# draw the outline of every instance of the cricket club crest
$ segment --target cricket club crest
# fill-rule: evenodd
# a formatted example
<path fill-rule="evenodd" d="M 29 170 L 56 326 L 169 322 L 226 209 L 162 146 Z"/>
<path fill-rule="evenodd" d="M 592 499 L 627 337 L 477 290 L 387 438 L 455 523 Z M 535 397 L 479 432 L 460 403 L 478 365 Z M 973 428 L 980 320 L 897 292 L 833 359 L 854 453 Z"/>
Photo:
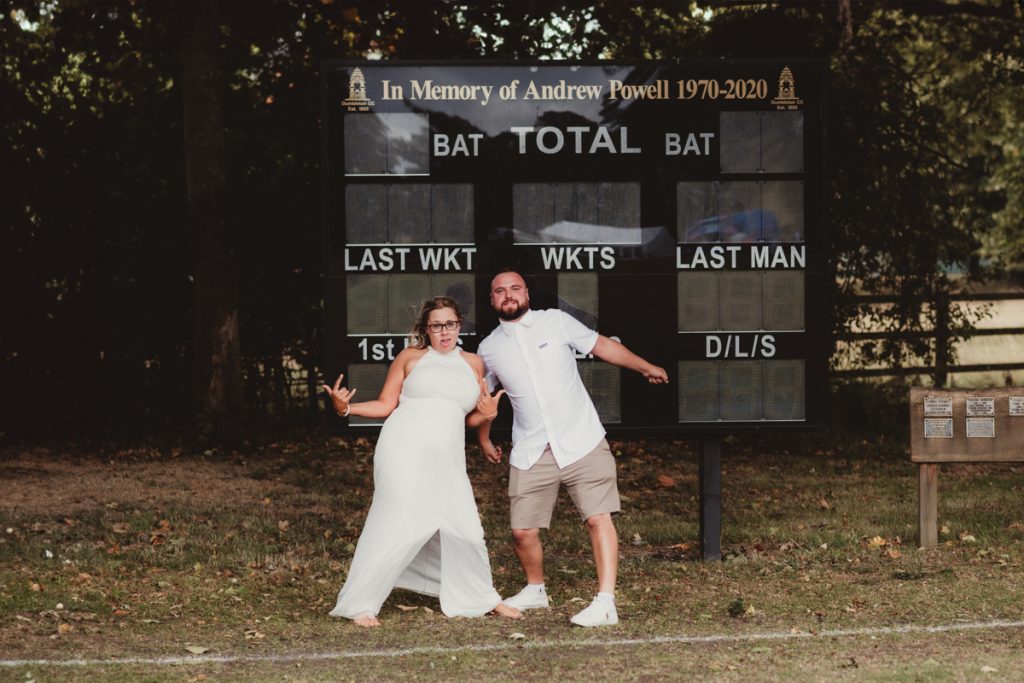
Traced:
<path fill-rule="evenodd" d="M 780 110 L 794 110 L 803 104 L 803 100 L 796 96 L 795 80 L 789 67 L 785 66 L 780 73 L 778 83 L 778 96 L 770 102 Z"/>
<path fill-rule="evenodd" d="M 360 68 L 356 67 L 352 72 L 349 80 L 348 97 L 342 101 L 342 104 L 349 112 L 356 111 L 368 112 L 375 102 L 367 98 L 366 87 L 366 80 Z"/>

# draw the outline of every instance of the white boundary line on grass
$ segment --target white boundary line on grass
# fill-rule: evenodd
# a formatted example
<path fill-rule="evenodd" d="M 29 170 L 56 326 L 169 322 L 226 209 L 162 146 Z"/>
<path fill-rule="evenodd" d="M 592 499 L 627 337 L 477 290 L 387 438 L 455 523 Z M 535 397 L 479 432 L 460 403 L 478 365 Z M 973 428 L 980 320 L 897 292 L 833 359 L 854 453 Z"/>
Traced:
<path fill-rule="evenodd" d="M 1024 621 L 997 620 L 986 622 L 944 624 L 929 626 L 909 625 L 814 631 L 781 631 L 730 635 L 726 634 L 665 636 L 647 638 L 569 641 L 518 641 L 450 647 L 419 647 L 391 650 L 376 650 L 268 655 L 200 655 L 184 657 L 129 657 L 118 659 L 44 659 L 0 660 L 0 666 L 8 667 L 31 666 L 72 666 L 171 665 L 225 663 L 277 663 L 365 658 L 390 658 L 414 655 L 433 654 L 449 655 L 464 652 L 477 652 L 564 647 L 570 648 L 589 647 L 612 647 L 675 643 L 686 644 L 731 643 L 767 640 L 788 640 L 810 638 L 830 638 L 922 633 L 939 633 L 991 629 L 1024 628 Z"/>

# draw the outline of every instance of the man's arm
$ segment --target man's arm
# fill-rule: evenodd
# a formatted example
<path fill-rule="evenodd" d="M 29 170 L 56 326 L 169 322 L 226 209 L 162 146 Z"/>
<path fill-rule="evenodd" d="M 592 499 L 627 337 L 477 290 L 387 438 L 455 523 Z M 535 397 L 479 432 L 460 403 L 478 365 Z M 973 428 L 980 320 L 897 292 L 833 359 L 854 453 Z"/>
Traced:
<path fill-rule="evenodd" d="M 491 421 L 487 421 L 477 427 L 477 436 L 481 449 L 488 460 L 493 463 L 500 463 L 502 456 L 502 450 L 500 446 L 494 446 L 490 439 Z"/>
<path fill-rule="evenodd" d="M 668 382 L 667 372 L 661 367 L 654 365 L 632 352 L 624 345 L 603 335 L 598 335 L 598 339 L 592 350 L 593 355 L 611 364 L 641 373 L 651 384 L 663 384 Z"/>

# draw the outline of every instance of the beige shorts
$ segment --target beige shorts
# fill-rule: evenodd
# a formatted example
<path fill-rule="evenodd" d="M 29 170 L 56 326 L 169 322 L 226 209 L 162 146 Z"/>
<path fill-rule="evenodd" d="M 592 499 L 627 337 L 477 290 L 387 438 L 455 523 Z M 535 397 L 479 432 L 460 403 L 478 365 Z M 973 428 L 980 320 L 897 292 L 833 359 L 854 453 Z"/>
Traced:
<path fill-rule="evenodd" d="M 605 513 L 617 513 L 621 510 L 616 478 L 616 465 L 606 440 L 602 439 L 598 445 L 584 457 L 563 469 L 559 468 L 549 447 L 545 449 L 540 459 L 528 471 L 513 467 L 510 471 L 509 487 L 510 507 L 510 527 L 516 529 L 549 528 L 560 485 L 564 483 L 583 520 Z"/>

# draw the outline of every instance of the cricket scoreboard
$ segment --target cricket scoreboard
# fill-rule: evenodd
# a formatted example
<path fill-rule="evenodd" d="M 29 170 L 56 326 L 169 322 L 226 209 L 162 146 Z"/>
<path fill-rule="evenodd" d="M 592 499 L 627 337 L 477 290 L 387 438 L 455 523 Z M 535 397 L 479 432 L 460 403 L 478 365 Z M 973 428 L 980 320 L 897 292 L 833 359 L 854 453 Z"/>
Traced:
<path fill-rule="evenodd" d="M 637 374 L 586 356 L 578 357 L 579 371 L 611 435 L 693 434 L 817 423 L 825 392 L 827 342 L 821 148 L 824 69 L 820 62 L 799 60 L 585 63 L 498 63 L 326 62 L 321 76 L 326 279 L 325 372 L 329 379 L 342 372 L 365 401 L 379 392 L 391 361 L 404 348 L 421 301 L 440 294 L 457 299 L 465 317 L 459 341 L 470 351 L 498 324 L 489 304 L 489 281 L 494 271 L 512 266 L 526 276 L 533 308 L 559 308 L 670 372 L 668 386 L 650 386 Z M 351 426 L 374 427 L 379 421 L 350 417 Z"/>

